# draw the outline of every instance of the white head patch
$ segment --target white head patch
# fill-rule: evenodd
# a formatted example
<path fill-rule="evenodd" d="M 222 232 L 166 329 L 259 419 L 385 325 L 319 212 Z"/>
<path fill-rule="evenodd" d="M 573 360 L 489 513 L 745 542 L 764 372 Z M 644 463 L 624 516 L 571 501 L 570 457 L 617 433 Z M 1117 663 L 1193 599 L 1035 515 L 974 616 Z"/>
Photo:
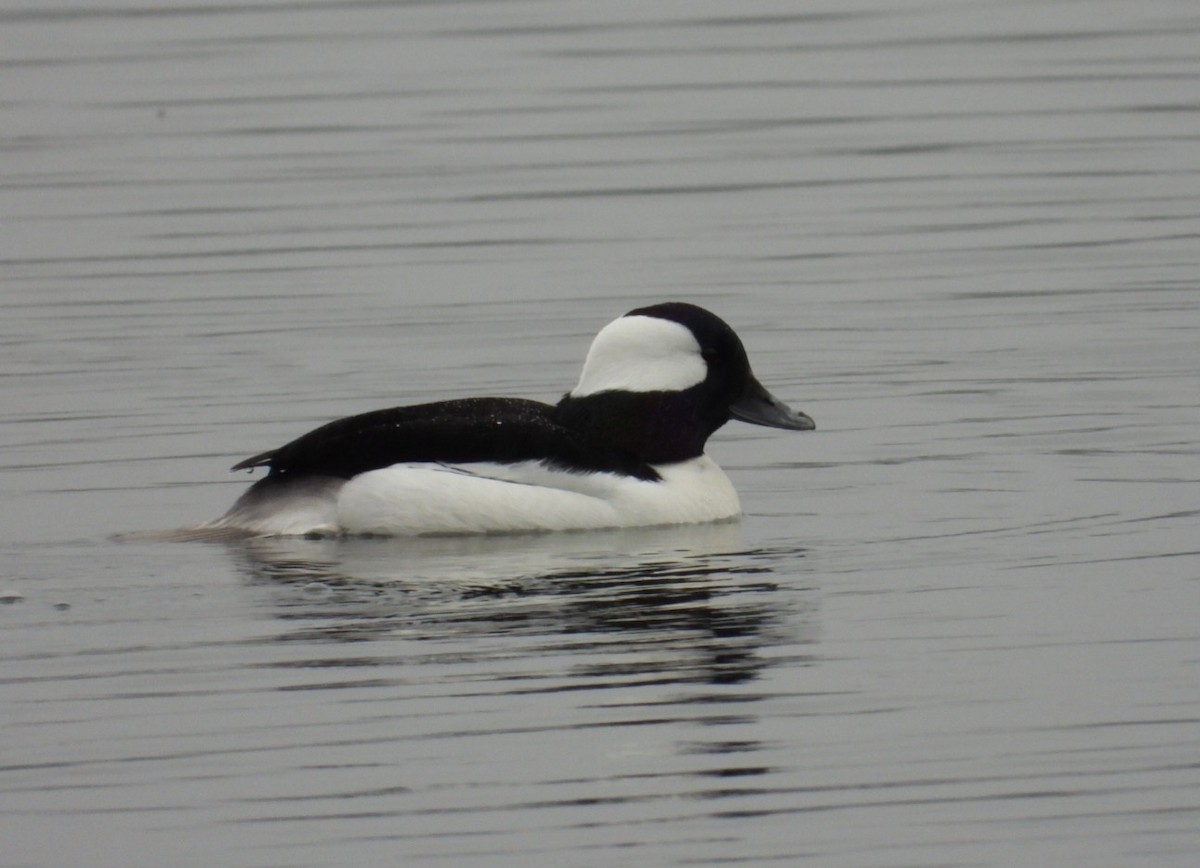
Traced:
<path fill-rule="evenodd" d="M 622 317 L 607 325 L 598 333 L 589 350 L 579 382 L 569 395 L 580 397 L 611 390 L 637 392 L 684 390 L 701 382 L 707 377 L 707 365 L 701 354 L 701 349 L 690 329 L 676 322 L 650 316 L 635 315 Z"/>

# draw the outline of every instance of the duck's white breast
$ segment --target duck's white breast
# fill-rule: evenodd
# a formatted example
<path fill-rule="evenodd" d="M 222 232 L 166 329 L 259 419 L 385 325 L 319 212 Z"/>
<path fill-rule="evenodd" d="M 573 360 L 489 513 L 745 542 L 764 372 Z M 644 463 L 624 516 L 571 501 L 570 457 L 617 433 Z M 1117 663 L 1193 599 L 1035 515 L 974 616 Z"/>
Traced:
<path fill-rule="evenodd" d="M 403 535 L 520 532 L 644 526 L 708 522 L 736 517 L 740 512 L 739 497 L 724 472 L 707 455 L 695 459 L 657 468 L 662 480 L 649 481 L 607 473 L 571 473 L 548 468 L 539 463 L 446 465 L 437 463 L 399 464 L 358 475 L 341 486 L 336 499 L 337 523 L 343 533 Z"/>

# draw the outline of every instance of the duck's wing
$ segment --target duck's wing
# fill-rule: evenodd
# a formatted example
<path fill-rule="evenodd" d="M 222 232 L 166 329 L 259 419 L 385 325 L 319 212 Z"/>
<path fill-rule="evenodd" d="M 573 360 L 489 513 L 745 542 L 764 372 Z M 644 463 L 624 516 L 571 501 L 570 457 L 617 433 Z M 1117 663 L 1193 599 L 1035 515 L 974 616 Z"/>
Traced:
<path fill-rule="evenodd" d="M 441 462 L 451 464 L 482 462 L 508 464 L 536 460 L 564 469 L 582 472 L 610 471 L 628 473 L 645 478 L 658 478 L 655 472 L 635 457 L 584 442 L 585 437 L 555 421 L 553 406 L 534 401 L 508 398 L 472 398 L 380 410 L 332 421 L 275 450 L 265 452 L 237 463 L 231 470 L 268 466 L 271 474 L 307 474 L 347 479 L 371 470 L 409 462 Z"/>

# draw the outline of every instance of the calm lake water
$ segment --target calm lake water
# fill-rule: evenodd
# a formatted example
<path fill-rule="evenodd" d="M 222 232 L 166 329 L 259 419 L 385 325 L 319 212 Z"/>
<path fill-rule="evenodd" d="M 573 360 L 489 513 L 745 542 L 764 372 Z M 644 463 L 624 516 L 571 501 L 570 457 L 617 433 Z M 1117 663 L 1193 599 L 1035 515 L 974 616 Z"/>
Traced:
<path fill-rule="evenodd" d="M 43 2 L 0 0 L 0 275 L 0 556 L 0 801 L 3 866 L 861 866 L 1194 865 L 1200 848 L 1200 13 L 1194 0 L 719 2 Z M 741 492 L 747 516 L 739 526 L 481 539 L 250 542 L 239 546 L 113 542 L 113 534 L 197 523 L 221 513 L 249 481 L 225 468 L 338 415 L 444 397 L 497 393 L 553 400 L 572 385 L 592 334 L 628 308 L 673 298 L 715 309 L 741 332 L 761 381 L 819 423 L 809 436 L 730 424 L 710 446 Z"/>

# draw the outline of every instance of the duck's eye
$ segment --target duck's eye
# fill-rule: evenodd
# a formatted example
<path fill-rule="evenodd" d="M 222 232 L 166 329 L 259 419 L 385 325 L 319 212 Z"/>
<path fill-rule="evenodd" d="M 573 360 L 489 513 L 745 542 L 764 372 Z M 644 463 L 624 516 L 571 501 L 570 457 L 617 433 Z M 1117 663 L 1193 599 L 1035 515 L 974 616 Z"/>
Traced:
<path fill-rule="evenodd" d="M 701 350 L 701 356 L 708 362 L 710 362 L 717 358 L 719 354 L 715 348 L 711 347 L 703 347 Z"/>

